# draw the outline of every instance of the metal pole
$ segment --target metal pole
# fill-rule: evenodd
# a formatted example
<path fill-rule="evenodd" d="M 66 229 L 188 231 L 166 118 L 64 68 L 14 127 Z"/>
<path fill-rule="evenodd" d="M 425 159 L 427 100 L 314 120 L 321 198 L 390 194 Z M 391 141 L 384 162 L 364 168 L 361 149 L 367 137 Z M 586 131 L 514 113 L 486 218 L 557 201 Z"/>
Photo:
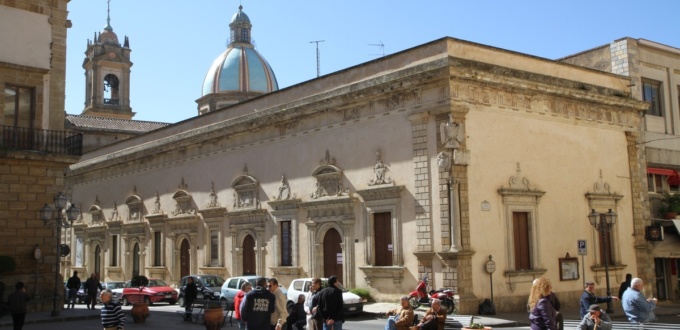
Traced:
<path fill-rule="evenodd" d="M 600 222 L 601 229 L 603 233 L 604 237 L 605 253 L 605 264 L 606 286 L 606 294 L 609 299 L 607 302 L 607 307 L 606 311 L 609 315 L 612 313 L 611 294 L 608 268 L 609 264 L 609 250 L 610 250 L 607 238 L 609 231 L 609 226 L 605 220 L 605 215 L 601 215 Z"/>
<path fill-rule="evenodd" d="M 490 286 L 491 300 L 492 305 L 494 302 L 493 285 L 492 273 L 489 273 L 490 281 Z"/>
<path fill-rule="evenodd" d="M 62 219 L 61 209 L 57 209 L 57 224 L 56 222 L 57 240 L 56 238 L 57 245 L 55 261 L 55 276 L 54 291 L 52 316 L 59 316 L 60 312 L 57 305 L 59 296 L 59 282 L 60 266 L 61 246 L 60 241 L 61 237 L 61 233 Z"/>
<path fill-rule="evenodd" d="M 584 255 L 581 255 L 581 259 L 582 259 L 581 263 L 582 267 L 582 286 L 585 287 L 585 276 L 586 278 L 585 272 Z"/>

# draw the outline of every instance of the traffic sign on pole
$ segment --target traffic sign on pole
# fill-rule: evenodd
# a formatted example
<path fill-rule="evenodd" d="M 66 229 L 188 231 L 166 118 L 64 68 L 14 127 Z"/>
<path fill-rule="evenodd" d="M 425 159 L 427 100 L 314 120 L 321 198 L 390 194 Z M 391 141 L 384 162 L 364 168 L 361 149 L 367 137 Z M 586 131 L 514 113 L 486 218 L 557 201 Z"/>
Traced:
<path fill-rule="evenodd" d="M 587 255 L 587 247 L 586 240 L 578 240 L 578 255 Z"/>

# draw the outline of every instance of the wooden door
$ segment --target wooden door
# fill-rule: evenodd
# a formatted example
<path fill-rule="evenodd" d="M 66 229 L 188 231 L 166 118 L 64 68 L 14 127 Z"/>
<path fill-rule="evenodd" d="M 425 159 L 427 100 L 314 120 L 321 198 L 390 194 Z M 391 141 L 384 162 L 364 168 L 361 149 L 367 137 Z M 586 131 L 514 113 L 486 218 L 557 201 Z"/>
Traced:
<path fill-rule="evenodd" d="M 180 278 L 190 275 L 190 248 L 189 243 L 187 239 L 184 239 L 181 244 L 180 249 Z"/>
<path fill-rule="evenodd" d="M 243 261 L 242 259 L 243 267 L 243 275 L 256 275 L 255 250 L 255 241 L 251 235 L 247 235 L 244 239 L 243 244 Z"/>
<path fill-rule="evenodd" d="M 391 212 L 383 212 L 381 213 L 374 213 L 374 239 L 375 243 L 374 247 L 375 253 L 375 259 L 374 266 L 392 266 L 393 244 L 392 245 Z"/>
<path fill-rule="evenodd" d="M 133 277 L 136 276 L 140 275 L 140 251 L 139 244 L 137 243 L 136 242 L 133 248 L 133 257 L 132 266 L 133 270 L 132 273 Z"/>
<path fill-rule="evenodd" d="M 339 282 L 344 283 L 343 278 L 343 258 L 341 246 L 341 237 L 337 230 L 333 229 L 329 229 L 325 234 L 323 242 L 324 264 L 324 277 L 329 277 L 334 274 Z"/>

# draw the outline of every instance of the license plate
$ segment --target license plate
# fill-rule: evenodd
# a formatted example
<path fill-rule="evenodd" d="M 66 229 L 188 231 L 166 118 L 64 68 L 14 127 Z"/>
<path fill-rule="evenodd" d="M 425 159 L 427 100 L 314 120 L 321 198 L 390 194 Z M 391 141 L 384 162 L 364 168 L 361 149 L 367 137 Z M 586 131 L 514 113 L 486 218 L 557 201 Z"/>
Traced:
<path fill-rule="evenodd" d="M 166 295 L 165 298 L 172 298 L 172 295 Z"/>
<path fill-rule="evenodd" d="M 354 307 L 351 307 L 347 310 L 352 311 L 354 311 L 358 308 Z"/>

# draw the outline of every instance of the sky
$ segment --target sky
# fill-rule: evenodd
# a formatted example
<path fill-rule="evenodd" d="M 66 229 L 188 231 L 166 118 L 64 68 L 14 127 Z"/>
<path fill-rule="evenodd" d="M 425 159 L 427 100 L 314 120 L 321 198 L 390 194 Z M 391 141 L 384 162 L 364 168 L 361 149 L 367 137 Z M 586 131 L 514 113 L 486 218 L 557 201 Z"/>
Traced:
<path fill-rule="evenodd" d="M 214 59 L 226 50 L 230 22 L 240 3 L 252 24 L 252 37 L 257 50 L 269 63 L 274 71 L 281 89 L 316 78 L 317 70 L 316 44 L 311 41 L 319 41 L 321 75 L 332 73 L 444 37 L 451 37 L 549 59 L 555 59 L 607 44 L 623 37 L 641 38 L 680 48 L 680 30 L 677 25 L 677 14 L 680 10 L 680 1 L 676 0 L 454 0 L 431 0 L 415 1 L 393 0 L 348 0 L 338 1 L 308 0 L 190 0 L 110 0 L 110 23 L 122 44 L 125 35 L 129 37 L 132 63 L 130 89 L 130 101 L 135 120 L 175 123 L 198 115 L 196 100 L 200 97 L 203 79 Z M 79 115 L 84 108 L 85 78 L 82 65 L 88 40 L 105 27 L 107 16 L 107 0 L 72 0 L 68 5 L 68 18 L 72 21 L 67 40 L 66 113 Z"/>

